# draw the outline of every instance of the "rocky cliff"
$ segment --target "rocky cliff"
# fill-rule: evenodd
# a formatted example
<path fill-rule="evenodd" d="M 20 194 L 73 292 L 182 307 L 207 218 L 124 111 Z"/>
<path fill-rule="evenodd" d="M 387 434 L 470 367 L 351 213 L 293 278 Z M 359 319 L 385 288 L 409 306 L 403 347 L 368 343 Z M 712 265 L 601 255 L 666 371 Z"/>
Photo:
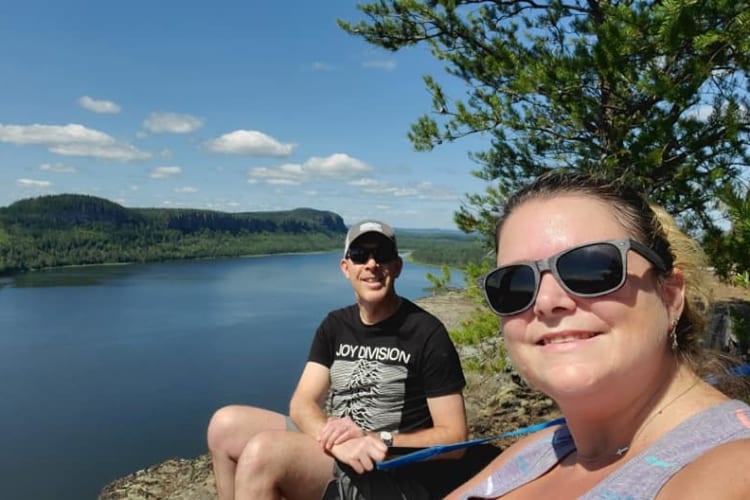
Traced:
<path fill-rule="evenodd" d="M 474 374 L 467 374 L 468 385 L 465 394 L 468 420 L 472 437 L 490 436 L 547 420 L 557 415 L 554 403 L 549 399 L 514 381 L 510 375 L 498 375 L 484 378 Z M 150 500 L 154 499 L 185 500 L 205 500 L 217 498 L 212 474 L 210 457 L 206 454 L 192 459 L 176 458 L 152 466 L 116 480 L 104 487 L 99 496 L 100 500 Z M 458 328 L 461 322 L 470 315 L 475 306 L 460 293 L 452 292 L 422 299 L 416 302 L 440 318 L 449 330 Z M 465 349 L 460 352 L 463 359 L 477 355 L 476 349 Z M 498 442 L 501 447 L 508 443 Z"/>
<path fill-rule="evenodd" d="M 553 401 L 523 384 L 510 373 L 485 376 L 468 373 L 465 395 L 467 415 L 471 437 L 491 436 L 515 430 L 558 417 L 559 413 Z M 167 499 L 172 500 L 205 500 L 217 498 L 211 468 L 211 460 L 207 454 L 192 459 L 175 458 L 134 473 L 114 481 L 103 489 L 99 498 L 103 500 L 131 499 L 136 500 Z M 727 318 L 728 310 L 733 309 L 740 313 L 746 323 L 750 325 L 750 291 L 717 285 L 715 289 L 715 298 L 720 306 L 716 308 L 721 317 L 714 317 L 713 325 L 717 332 L 714 341 L 720 348 L 732 340 L 727 325 L 732 323 Z M 470 316 L 475 306 L 458 291 L 417 300 L 420 305 L 440 318 L 449 330 L 458 328 L 463 320 Z M 459 351 L 463 361 L 482 355 L 476 348 L 461 348 Z M 501 448 L 506 447 L 511 440 L 503 440 L 493 443 Z M 495 341 L 501 341 L 499 335 Z"/>

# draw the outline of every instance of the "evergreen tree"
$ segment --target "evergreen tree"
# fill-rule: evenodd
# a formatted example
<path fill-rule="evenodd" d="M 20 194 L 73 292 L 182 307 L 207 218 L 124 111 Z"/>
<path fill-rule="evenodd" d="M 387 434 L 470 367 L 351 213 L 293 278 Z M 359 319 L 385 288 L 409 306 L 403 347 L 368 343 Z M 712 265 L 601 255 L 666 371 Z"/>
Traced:
<path fill-rule="evenodd" d="M 497 209 L 507 194 L 529 179 L 555 167 L 610 173 L 628 181 L 678 216 L 688 229 L 712 229 L 718 194 L 742 175 L 750 163 L 748 133 L 750 126 L 747 71 L 750 67 L 750 5 L 748 0 L 438 0 L 383 0 L 358 5 L 365 18 L 357 22 L 338 21 L 343 30 L 391 51 L 426 43 L 435 58 L 446 63 L 447 72 L 465 82 L 468 92 L 464 100 L 447 95 L 434 75 L 423 77 L 432 96 L 433 111 L 417 118 L 408 136 L 417 150 L 429 150 L 442 143 L 478 133 L 488 137 L 488 150 L 469 153 L 481 168 L 472 174 L 490 183 L 484 194 L 471 194 L 454 217 L 460 229 L 492 235 Z"/>

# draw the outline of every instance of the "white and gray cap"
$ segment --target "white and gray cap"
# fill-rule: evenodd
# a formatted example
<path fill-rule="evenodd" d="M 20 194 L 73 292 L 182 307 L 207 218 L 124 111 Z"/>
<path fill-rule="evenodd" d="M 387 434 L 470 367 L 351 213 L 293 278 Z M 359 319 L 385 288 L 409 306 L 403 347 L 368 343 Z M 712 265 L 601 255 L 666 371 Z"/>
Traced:
<path fill-rule="evenodd" d="M 397 251 L 397 246 L 395 232 L 391 226 L 383 222 L 372 219 L 366 219 L 368 220 L 363 220 L 351 226 L 346 236 L 345 243 L 344 256 L 346 256 L 350 246 L 356 239 L 365 234 L 370 233 L 379 233 L 392 241 L 395 250 Z"/>

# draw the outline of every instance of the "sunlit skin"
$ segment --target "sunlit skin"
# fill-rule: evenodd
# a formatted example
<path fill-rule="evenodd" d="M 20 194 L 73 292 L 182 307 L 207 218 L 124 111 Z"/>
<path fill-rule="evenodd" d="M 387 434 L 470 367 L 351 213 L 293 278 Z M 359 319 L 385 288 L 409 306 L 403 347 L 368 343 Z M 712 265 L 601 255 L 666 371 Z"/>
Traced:
<path fill-rule="evenodd" d="M 506 346 L 515 366 L 527 381 L 557 401 L 567 416 L 581 415 L 587 419 L 621 419 L 637 408 L 650 408 L 649 402 L 663 396 L 665 381 L 675 378 L 678 367 L 668 348 L 666 337 L 671 321 L 679 316 L 683 303 L 681 279 L 674 279 L 674 285 L 658 286 L 654 269 L 648 261 L 631 250 L 628 254 L 628 277 L 624 286 L 612 294 L 595 298 L 582 298 L 566 293 L 550 273 L 543 273 L 536 302 L 531 308 L 519 314 L 503 318 L 502 330 Z M 620 225 L 609 207 L 592 198 L 571 195 L 548 200 L 529 201 L 519 206 L 507 219 L 500 233 L 497 265 L 544 258 L 582 243 L 632 236 Z M 561 343 L 544 343 L 554 338 L 565 340 Z"/>
<path fill-rule="evenodd" d="M 341 259 L 340 267 L 344 275 L 350 281 L 357 302 L 360 306 L 360 314 L 362 321 L 366 324 L 374 324 L 390 316 L 398 306 L 398 299 L 395 289 L 395 281 L 400 275 L 403 265 L 403 260 L 399 257 L 388 263 L 377 263 L 371 255 L 367 262 L 361 264 L 357 264 L 346 258 Z M 356 245 L 360 247 L 373 249 L 384 243 L 384 238 L 376 234 L 368 235 L 357 238 Z"/>
<path fill-rule="evenodd" d="M 561 409 L 576 447 L 545 473 L 502 496 L 503 500 L 550 498 L 579 498 L 688 418 L 729 399 L 700 378 L 672 352 L 668 331 L 683 312 L 685 288 L 683 272 L 677 267 L 667 276 L 659 277 L 649 261 L 632 250 L 627 253 L 627 279 L 621 289 L 596 298 L 581 298 L 565 291 L 550 272 L 543 272 L 535 304 L 517 315 L 502 317 L 502 331 L 506 348 L 515 367 L 528 382 L 554 399 Z M 522 202 L 509 214 L 499 234 L 497 265 L 544 259 L 581 244 L 620 238 L 636 238 L 621 225 L 614 209 L 593 197 L 569 194 Z M 748 498 L 747 465 L 749 439 L 722 445 L 700 457 L 672 477 L 655 498 Z M 446 498 L 456 500 L 475 487 L 485 484 L 489 475 L 516 460 L 523 449 L 541 439 L 552 439 L 553 427 L 523 438 L 506 450 L 483 471 Z"/>

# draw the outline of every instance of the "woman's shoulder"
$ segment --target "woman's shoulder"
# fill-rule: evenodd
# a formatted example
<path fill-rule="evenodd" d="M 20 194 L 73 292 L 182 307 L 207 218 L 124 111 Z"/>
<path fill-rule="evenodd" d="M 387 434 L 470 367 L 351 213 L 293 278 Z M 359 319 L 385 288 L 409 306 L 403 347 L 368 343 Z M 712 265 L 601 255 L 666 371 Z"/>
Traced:
<path fill-rule="evenodd" d="M 750 498 L 750 476 L 747 472 L 750 468 L 750 436 L 716 446 L 685 466 L 667 483 L 659 494 L 658 499 L 681 498 L 702 498 L 745 499 Z"/>
<path fill-rule="evenodd" d="M 739 400 L 726 400 L 695 416 L 692 420 L 692 426 L 685 429 L 695 436 L 691 447 L 703 451 L 678 471 L 664 486 L 659 494 L 659 498 L 750 498 L 750 477 L 747 473 L 750 468 L 750 406 Z"/>

